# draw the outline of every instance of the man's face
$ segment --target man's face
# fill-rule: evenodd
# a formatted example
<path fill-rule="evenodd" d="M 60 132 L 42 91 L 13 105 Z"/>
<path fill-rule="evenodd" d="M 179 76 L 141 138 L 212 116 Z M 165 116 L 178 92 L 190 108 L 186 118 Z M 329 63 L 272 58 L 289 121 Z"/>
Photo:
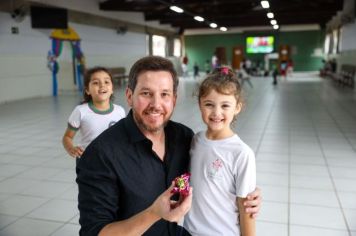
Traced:
<path fill-rule="evenodd" d="M 152 133 L 162 131 L 165 125 L 171 117 L 176 101 L 176 95 L 173 91 L 173 79 L 171 73 L 164 71 L 147 71 L 139 75 L 136 87 L 134 91 L 128 88 L 126 91 L 127 102 L 132 108 L 134 119 L 140 129 L 143 133 Z"/>

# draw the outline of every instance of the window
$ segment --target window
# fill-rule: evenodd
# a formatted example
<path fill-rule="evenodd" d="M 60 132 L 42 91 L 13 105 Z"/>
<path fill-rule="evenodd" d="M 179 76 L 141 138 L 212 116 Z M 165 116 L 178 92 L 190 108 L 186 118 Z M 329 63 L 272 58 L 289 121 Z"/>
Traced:
<path fill-rule="evenodd" d="M 178 38 L 174 39 L 173 52 L 173 56 L 177 57 L 181 57 L 181 43 L 180 39 L 176 39 Z"/>
<path fill-rule="evenodd" d="M 336 30 L 333 30 L 333 35 L 332 33 L 333 37 L 333 48 L 332 46 L 333 50 L 332 53 L 334 54 L 338 53 L 339 49 L 338 51 L 338 45 L 339 39 L 338 41 L 339 37 L 338 39 L 339 34 L 338 29 L 334 29 Z"/>
<path fill-rule="evenodd" d="M 166 55 L 166 38 L 162 36 L 154 35 L 152 37 L 152 46 L 153 48 L 152 53 L 153 55 L 165 57 Z"/>
<path fill-rule="evenodd" d="M 330 52 L 330 36 L 329 34 L 327 35 L 326 36 L 324 44 L 324 52 L 325 54 L 329 54 Z"/>

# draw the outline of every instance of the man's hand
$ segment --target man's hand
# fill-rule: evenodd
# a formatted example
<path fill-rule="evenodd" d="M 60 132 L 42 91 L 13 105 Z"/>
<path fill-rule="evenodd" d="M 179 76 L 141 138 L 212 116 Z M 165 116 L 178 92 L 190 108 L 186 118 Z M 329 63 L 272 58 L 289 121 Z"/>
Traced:
<path fill-rule="evenodd" d="M 246 199 L 244 203 L 246 213 L 251 213 L 251 217 L 253 218 L 257 218 L 259 211 L 261 207 L 262 198 L 261 195 L 261 191 L 257 186 L 256 189 L 252 192 L 248 194 Z"/>
<path fill-rule="evenodd" d="M 174 194 L 172 192 L 174 186 L 174 182 L 172 182 L 171 186 L 157 198 L 151 207 L 151 211 L 157 216 L 171 222 L 177 222 L 190 210 L 192 201 L 192 189 L 191 187 L 189 193 L 187 197 L 180 196 L 180 201 L 172 201 L 171 198 Z"/>

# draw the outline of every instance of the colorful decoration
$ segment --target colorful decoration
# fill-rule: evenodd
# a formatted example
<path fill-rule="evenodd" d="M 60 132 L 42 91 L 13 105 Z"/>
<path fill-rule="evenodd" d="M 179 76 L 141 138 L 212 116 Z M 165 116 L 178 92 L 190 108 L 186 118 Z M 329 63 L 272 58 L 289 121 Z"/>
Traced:
<path fill-rule="evenodd" d="M 82 92 L 83 90 L 82 76 L 84 72 L 85 64 L 85 59 L 80 47 L 80 38 L 78 34 L 70 27 L 64 30 L 60 29 L 53 30 L 50 36 L 52 40 L 52 50 L 48 52 L 47 57 L 47 67 L 51 70 L 52 74 L 53 86 L 53 96 L 57 96 L 57 74 L 59 70 L 59 65 L 57 59 L 60 55 L 62 51 L 63 43 L 65 41 L 69 41 L 71 44 L 76 67 L 76 83 L 79 91 Z"/>
<path fill-rule="evenodd" d="M 174 179 L 174 189 L 173 187 L 172 193 L 178 193 L 181 195 L 185 196 L 189 195 L 190 186 L 189 181 L 191 175 L 190 173 L 186 173 L 179 176 Z"/>

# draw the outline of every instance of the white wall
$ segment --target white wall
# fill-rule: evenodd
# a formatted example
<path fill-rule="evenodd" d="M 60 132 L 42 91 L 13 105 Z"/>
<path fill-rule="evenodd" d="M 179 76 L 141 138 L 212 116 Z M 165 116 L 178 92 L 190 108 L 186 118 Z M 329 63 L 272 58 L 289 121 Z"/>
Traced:
<path fill-rule="evenodd" d="M 18 23 L 11 18 L 9 13 L 0 12 L 0 103 L 33 97 L 44 96 L 51 96 L 52 92 L 52 77 L 50 72 L 47 67 L 47 53 L 51 46 L 51 42 L 49 38 L 51 30 L 33 29 L 31 27 L 30 18 L 27 16 L 22 22 Z M 117 34 L 115 30 L 69 23 L 70 26 L 76 30 L 82 40 L 81 44 L 86 60 L 87 67 L 98 65 L 110 67 L 117 66 L 125 66 L 128 71 L 134 61 L 141 57 L 146 55 L 146 35 L 142 34 L 129 32 L 124 35 Z M 19 34 L 11 34 L 11 26 L 15 26 L 19 28 Z M 61 88 L 69 89 L 68 84 Z"/>
<path fill-rule="evenodd" d="M 356 49 L 356 45 L 355 41 L 356 37 L 356 22 L 352 23 L 342 26 L 341 31 L 340 46 L 340 50 L 341 52 L 350 50 L 354 50 Z"/>

